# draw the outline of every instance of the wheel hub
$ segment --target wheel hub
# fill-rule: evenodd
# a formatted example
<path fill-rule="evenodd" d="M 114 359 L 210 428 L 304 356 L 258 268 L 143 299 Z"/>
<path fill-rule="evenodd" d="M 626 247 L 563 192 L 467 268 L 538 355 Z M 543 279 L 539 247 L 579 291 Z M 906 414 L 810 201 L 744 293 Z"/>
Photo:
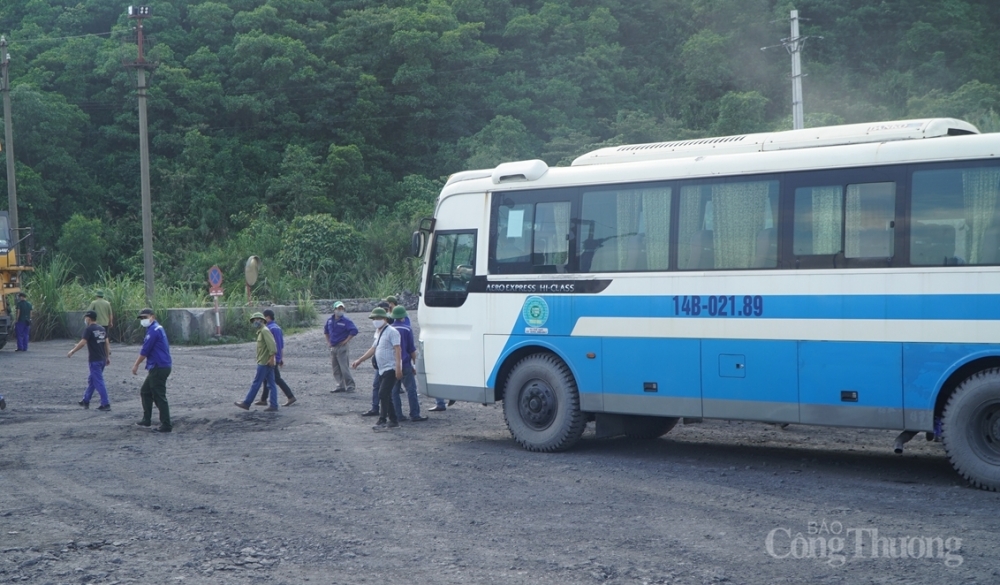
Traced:
<path fill-rule="evenodd" d="M 997 416 L 997 412 L 995 411 L 990 416 L 991 420 L 989 423 L 989 429 L 988 433 L 990 442 L 1000 445 L 1000 416 Z"/>
<path fill-rule="evenodd" d="M 1000 402 L 992 402 L 979 407 L 973 416 L 970 428 L 972 448 L 976 451 L 979 457 L 995 464 L 1000 464 Z"/>
<path fill-rule="evenodd" d="M 528 426 L 536 430 L 542 430 L 551 425 L 557 411 L 557 401 L 555 393 L 551 387 L 542 380 L 535 379 L 528 382 L 522 389 L 518 403 L 519 412 L 522 419 Z"/>

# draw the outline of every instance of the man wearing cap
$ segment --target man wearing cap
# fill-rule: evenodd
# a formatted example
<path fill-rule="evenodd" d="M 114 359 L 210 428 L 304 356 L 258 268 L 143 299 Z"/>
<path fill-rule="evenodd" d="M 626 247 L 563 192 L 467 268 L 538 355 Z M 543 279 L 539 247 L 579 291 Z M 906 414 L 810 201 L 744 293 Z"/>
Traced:
<path fill-rule="evenodd" d="M 101 399 L 101 403 L 97 410 L 104 411 L 110 411 L 110 404 L 103 376 L 105 366 L 110 364 L 110 343 L 105 329 L 95 321 L 99 317 L 95 311 L 87 311 L 84 316 L 86 326 L 81 339 L 67 354 L 68 358 L 81 349 L 86 345 L 88 350 L 89 373 L 88 384 L 82 399 L 78 404 L 88 410 L 93 391 L 97 391 Z"/>
<path fill-rule="evenodd" d="M 96 323 L 106 329 L 112 327 L 114 323 L 114 317 L 111 305 L 104 297 L 104 290 L 98 290 L 94 292 L 96 297 L 91 303 L 87 310 L 95 312 L 97 316 Z"/>
<path fill-rule="evenodd" d="M 276 357 L 278 350 L 274 335 L 265 325 L 265 319 L 263 313 L 257 312 L 251 316 L 250 321 L 257 330 L 257 341 L 256 345 L 257 367 L 256 374 L 244 401 L 238 401 L 233 404 L 242 409 L 248 410 L 262 384 L 265 384 L 270 398 L 270 405 L 265 410 L 270 411 L 278 411 L 277 393 L 274 374 L 274 367 L 277 362 Z"/>
<path fill-rule="evenodd" d="M 283 336 L 283 332 L 279 325 L 274 320 L 275 314 L 272 309 L 265 309 L 262 313 L 266 322 L 266 328 L 270 330 L 274 337 L 277 349 L 275 358 L 276 362 L 273 370 L 275 383 L 286 397 L 286 403 L 282 406 L 289 406 L 297 401 L 287 383 L 281 378 L 280 369 L 283 365 L 283 351 L 284 345 Z M 268 403 L 266 395 L 269 389 L 265 386 L 261 392 L 260 398 L 255 404 L 265 407 Z"/>
<path fill-rule="evenodd" d="M 404 307 L 398 305 L 392 309 L 390 316 L 393 320 L 391 327 L 395 328 L 400 334 L 401 357 L 402 363 L 403 377 L 395 383 L 391 395 L 394 409 L 400 421 L 422 422 L 428 420 L 426 416 L 421 417 L 415 377 L 414 362 L 416 355 L 416 348 L 407 313 Z M 409 418 L 403 417 L 400 395 L 401 389 L 405 389 L 408 398 L 409 408 Z"/>
<path fill-rule="evenodd" d="M 362 417 L 379 416 L 380 412 L 379 403 L 380 403 L 379 396 L 380 385 L 378 373 L 376 370 L 376 374 L 373 379 L 371 410 L 361 414 Z M 389 304 L 384 300 L 379 302 L 376 306 L 384 310 L 388 314 L 391 309 Z M 376 329 L 373 333 L 373 340 L 378 337 L 380 331 Z M 387 319 L 387 323 L 391 325 L 391 318 Z M 383 419 L 385 416 L 383 413 Z"/>
<path fill-rule="evenodd" d="M 387 312 L 391 314 L 395 309 L 399 305 L 397 297 L 390 295 L 383 300 L 389 305 Z M 411 324 L 408 316 L 403 319 L 405 325 L 409 327 Z M 390 317 L 389 323 L 392 324 L 396 321 L 394 317 Z M 404 359 L 405 357 L 405 351 L 404 353 Z"/>
<path fill-rule="evenodd" d="M 369 316 L 377 333 L 374 342 L 365 354 L 350 364 L 352 368 L 357 368 L 359 364 L 373 356 L 379 382 L 380 416 L 373 429 L 377 431 L 397 428 L 399 424 L 395 410 L 392 405 L 391 394 L 397 380 L 403 378 L 401 355 L 400 336 L 397 330 L 386 323 L 388 315 L 385 310 L 380 307 L 375 307 Z"/>
<path fill-rule="evenodd" d="M 331 392 L 355 392 L 355 381 L 349 369 L 349 355 L 348 344 L 352 338 L 358 334 L 358 329 L 352 321 L 345 316 L 345 305 L 338 300 L 334 305 L 333 315 L 326 321 L 324 332 L 330 348 L 333 373 L 336 386 Z"/>
<path fill-rule="evenodd" d="M 171 372 L 172 362 L 168 340 L 164 329 L 157 321 L 154 311 L 150 307 L 140 310 L 138 318 L 142 327 L 146 328 L 146 334 L 139 354 L 131 371 L 136 376 L 139 366 L 146 361 L 147 376 L 140 390 L 143 413 L 143 417 L 136 425 L 142 427 L 151 427 L 152 406 L 155 402 L 159 415 L 160 425 L 152 430 L 155 432 L 168 433 L 172 431 L 168 402 L 166 396 L 166 382 Z"/>

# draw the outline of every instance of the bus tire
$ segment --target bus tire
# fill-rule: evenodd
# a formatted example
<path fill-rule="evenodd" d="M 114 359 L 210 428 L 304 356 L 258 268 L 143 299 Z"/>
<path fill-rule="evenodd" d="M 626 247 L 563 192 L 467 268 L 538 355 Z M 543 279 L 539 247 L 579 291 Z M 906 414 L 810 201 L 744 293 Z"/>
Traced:
<path fill-rule="evenodd" d="M 508 428 L 517 443 L 529 451 L 544 452 L 562 451 L 571 447 L 579 440 L 586 426 L 585 416 L 580 410 L 577 386 L 569 369 L 561 360 L 550 354 L 541 353 L 528 356 L 522 359 L 515 365 L 507 379 L 504 389 L 503 413 Z"/>
<path fill-rule="evenodd" d="M 995 368 L 979 372 L 963 381 L 949 399 L 943 411 L 942 430 L 944 447 L 955 470 L 973 485 L 980 488 L 995 491 L 1000 489 L 1000 369 Z"/>
<path fill-rule="evenodd" d="M 626 418 L 625 425 L 625 437 L 632 439 L 656 439 L 668 433 L 678 422 L 680 418 L 674 417 L 642 416 L 638 415 L 622 415 Z"/>

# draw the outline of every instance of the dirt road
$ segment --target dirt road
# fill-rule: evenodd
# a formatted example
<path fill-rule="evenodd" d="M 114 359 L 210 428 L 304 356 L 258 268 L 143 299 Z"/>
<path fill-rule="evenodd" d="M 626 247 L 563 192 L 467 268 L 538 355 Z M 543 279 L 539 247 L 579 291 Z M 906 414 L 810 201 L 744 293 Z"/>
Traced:
<path fill-rule="evenodd" d="M 357 394 L 333 394 L 329 360 L 320 330 L 288 336 L 284 374 L 300 401 L 275 413 L 239 411 L 232 403 L 243 396 L 254 372 L 254 346 L 176 347 L 168 394 L 176 429 L 166 436 L 133 427 L 140 415 L 138 389 L 142 379 L 129 373 L 138 348 L 116 346 L 106 375 L 113 407 L 108 413 L 78 407 L 86 376 L 86 352 L 67 360 L 70 341 L 35 343 L 27 353 L 0 352 L 1 390 L 10 405 L 0 415 L 0 583 L 551 584 L 798 583 L 1000 583 L 1000 494 L 971 489 L 951 470 L 940 445 L 915 439 L 902 457 L 890 452 L 895 433 L 714 421 L 678 427 L 662 439 L 650 441 L 597 440 L 591 427 L 577 448 L 564 454 L 533 454 L 519 449 L 506 431 L 500 407 L 462 404 L 392 432 L 372 433 L 372 419 L 358 416 L 370 406 L 371 369 L 360 369 Z M 354 356 L 366 349 L 360 339 L 352 344 Z M 353 315 L 364 330 L 369 324 L 363 315 Z"/>

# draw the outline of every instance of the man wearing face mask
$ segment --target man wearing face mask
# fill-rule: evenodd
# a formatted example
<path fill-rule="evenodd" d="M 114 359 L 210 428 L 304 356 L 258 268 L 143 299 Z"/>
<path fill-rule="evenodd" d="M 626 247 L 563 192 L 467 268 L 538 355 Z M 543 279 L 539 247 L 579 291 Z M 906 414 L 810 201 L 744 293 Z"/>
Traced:
<path fill-rule="evenodd" d="M 248 411 L 262 383 L 269 393 L 270 405 L 264 410 L 273 411 L 278 411 L 277 392 L 274 376 L 274 368 L 276 364 L 277 346 L 273 333 L 265 326 L 265 319 L 263 313 L 257 312 L 251 316 L 250 320 L 257 331 L 257 342 L 256 346 L 257 366 L 256 374 L 244 401 L 236 401 L 235 406 Z"/>
<path fill-rule="evenodd" d="M 331 392 L 355 392 L 355 381 L 349 369 L 349 355 L 348 344 L 352 338 L 358 334 L 357 328 L 353 322 L 345 316 L 345 305 L 338 300 L 334 305 L 334 313 L 327 321 L 324 327 L 324 332 L 330 348 L 333 373 L 336 386 Z"/>
<path fill-rule="evenodd" d="M 375 307 L 369 316 L 377 333 L 373 344 L 365 354 L 351 363 L 351 367 L 357 369 L 358 365 L 373 356 L 379 382 L 379 390 L 380 412 L 379 419 L 373 429 L 377 431 L 398 428 L 399 424 L 391 398 L 392 392 L 397 380 L 401 380 L 403 376 L 401 356 L 401 337 L 397 330 L 386 323 L 388 315 L 384 308 Z"/>
<path fill-rule="evenodd" d="M 140 353 L 133 366 L 132 372 L 135 376 L 141 363 L 146 362 L 147 376 L 140 390 L 140 395 L 143 411 L 143 417 L 136 425 L 142 427 L 151 427 L 152 406 L 154 402 L 159 412 L 160 427 L 152 429 L 154 432 L 167 433 L 172 432 L 169 410 L 166 394 L 166 382 L 171 372 L 172 362 L 168 340 L 164 329 L 156 320 L 155 312 L 148 307 L 139 312 L 140 324 L 147 330 Z"/>

